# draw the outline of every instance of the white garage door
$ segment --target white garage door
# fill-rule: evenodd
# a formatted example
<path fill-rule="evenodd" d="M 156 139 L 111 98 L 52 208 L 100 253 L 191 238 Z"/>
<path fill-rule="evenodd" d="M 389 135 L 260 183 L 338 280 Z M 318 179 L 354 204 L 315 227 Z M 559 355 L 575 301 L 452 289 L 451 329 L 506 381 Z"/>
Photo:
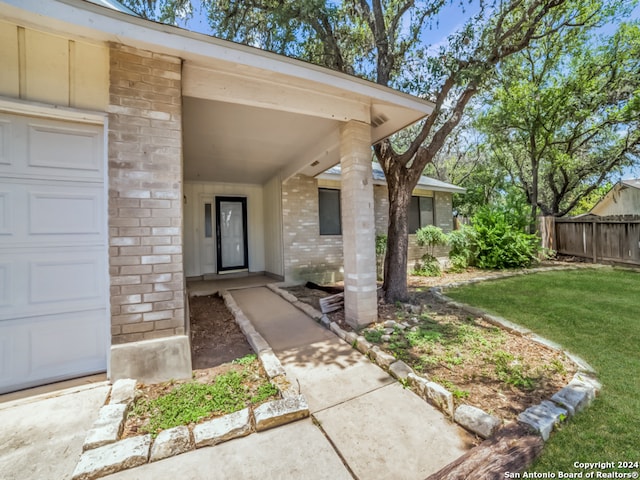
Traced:
<path fill-rule="evenodd" d="M 104 181 L 103 126 L 0 113 L 0 393 L 106 370 L 106 354 L 108 342 L 106 215 Z"/>

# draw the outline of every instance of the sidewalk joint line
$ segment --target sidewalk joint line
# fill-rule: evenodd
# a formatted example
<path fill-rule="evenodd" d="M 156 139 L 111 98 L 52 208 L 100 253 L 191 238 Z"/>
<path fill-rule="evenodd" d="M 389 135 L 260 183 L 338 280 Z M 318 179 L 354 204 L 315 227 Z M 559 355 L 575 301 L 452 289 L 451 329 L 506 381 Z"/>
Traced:
<path fill-rule="evenodd" d="M 312 414 L 312 422 L 321 432 L 327 440 L 340 459 L 347 470 L 354 480 L 360 480 L 359 478 L 351 468 L 342 454 L 338 448 L 322 426 L 320 421 Z"/>

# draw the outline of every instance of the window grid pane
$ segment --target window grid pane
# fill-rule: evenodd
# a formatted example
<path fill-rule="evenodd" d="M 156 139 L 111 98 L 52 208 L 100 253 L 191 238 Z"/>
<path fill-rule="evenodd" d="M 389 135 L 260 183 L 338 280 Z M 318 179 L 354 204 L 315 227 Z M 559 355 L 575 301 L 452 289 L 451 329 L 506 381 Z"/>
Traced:
<path fill-rule="evenodd" d="M 423 227 L 434 224 L 433 205 L 433 197 L 419 197 L 420 213 L 420 223 L 421 227 Z"/>
<path fill-rule="evenodd" d="M 212 236 L 212 204 L 210 203 L 205 203 L 205 220 L 204 218 L 205 226 L 205 238 L 211 238 Z"/>
<path fill-rule="evenodd" d="M 327 189 L 321 188 L 319 191 L 319 223 L 320 235 L 341 235 L 341 223 L 340 200 L 340 190 L 332 189 Z"/>
<path fill-rule="evenodd" d="M 412 195 L 409 206 L 408 225 L 408 233 L 413 234 L 421 227 L 420 217 L 420 213 L 419 198 Z"/>

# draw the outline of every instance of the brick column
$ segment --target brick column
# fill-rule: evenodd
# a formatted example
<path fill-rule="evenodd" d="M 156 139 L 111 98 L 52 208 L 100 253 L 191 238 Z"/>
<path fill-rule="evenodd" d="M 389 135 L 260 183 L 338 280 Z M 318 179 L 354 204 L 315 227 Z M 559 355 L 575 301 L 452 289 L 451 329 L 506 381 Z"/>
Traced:
<path fill-rule="evenodd" d="M 113 44 L 110 49 L 110 86 L 108 148 L 109 154 L 109 227 L 112 333 L 111 365 L 113 379 L 130 374 L 139 379 L 177 378 L 189 375 L 191 368 L 188 343 L 185 332 L 182 232 L 183 219 L 182 200 L 182 128 L 181 59 L 121 45 Z"/>
<path fill-rule="evenodd" d="M 356 121 L 350 121 L 342 126 L 340 150 L 342 177 L 341 199 L 345 290 L 345 319 L 353 327 L 358 328 L 377 321 L 376 265 L 375 260 L 375 233 L 374 202 L 372 176 L 372 159 L 370 126 Z"/>

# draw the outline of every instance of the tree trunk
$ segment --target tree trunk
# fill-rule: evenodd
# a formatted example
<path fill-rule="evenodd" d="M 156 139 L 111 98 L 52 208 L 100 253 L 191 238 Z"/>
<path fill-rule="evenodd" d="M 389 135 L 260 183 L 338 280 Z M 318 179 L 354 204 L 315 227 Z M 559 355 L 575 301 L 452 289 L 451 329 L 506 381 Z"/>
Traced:
<path fill-rule="evenodd" d="M 402 178 L 405 181 L 395 180 L 388 181 L 389 197 L 389 223 L 387 245 L 385 260 L 383 289 L 385 301 L 389 303 L 406 300 L 407 294 L 407 271 L 408 249 L 408 212 L 412 189 L 405 185 L 406 178 Z"/>

